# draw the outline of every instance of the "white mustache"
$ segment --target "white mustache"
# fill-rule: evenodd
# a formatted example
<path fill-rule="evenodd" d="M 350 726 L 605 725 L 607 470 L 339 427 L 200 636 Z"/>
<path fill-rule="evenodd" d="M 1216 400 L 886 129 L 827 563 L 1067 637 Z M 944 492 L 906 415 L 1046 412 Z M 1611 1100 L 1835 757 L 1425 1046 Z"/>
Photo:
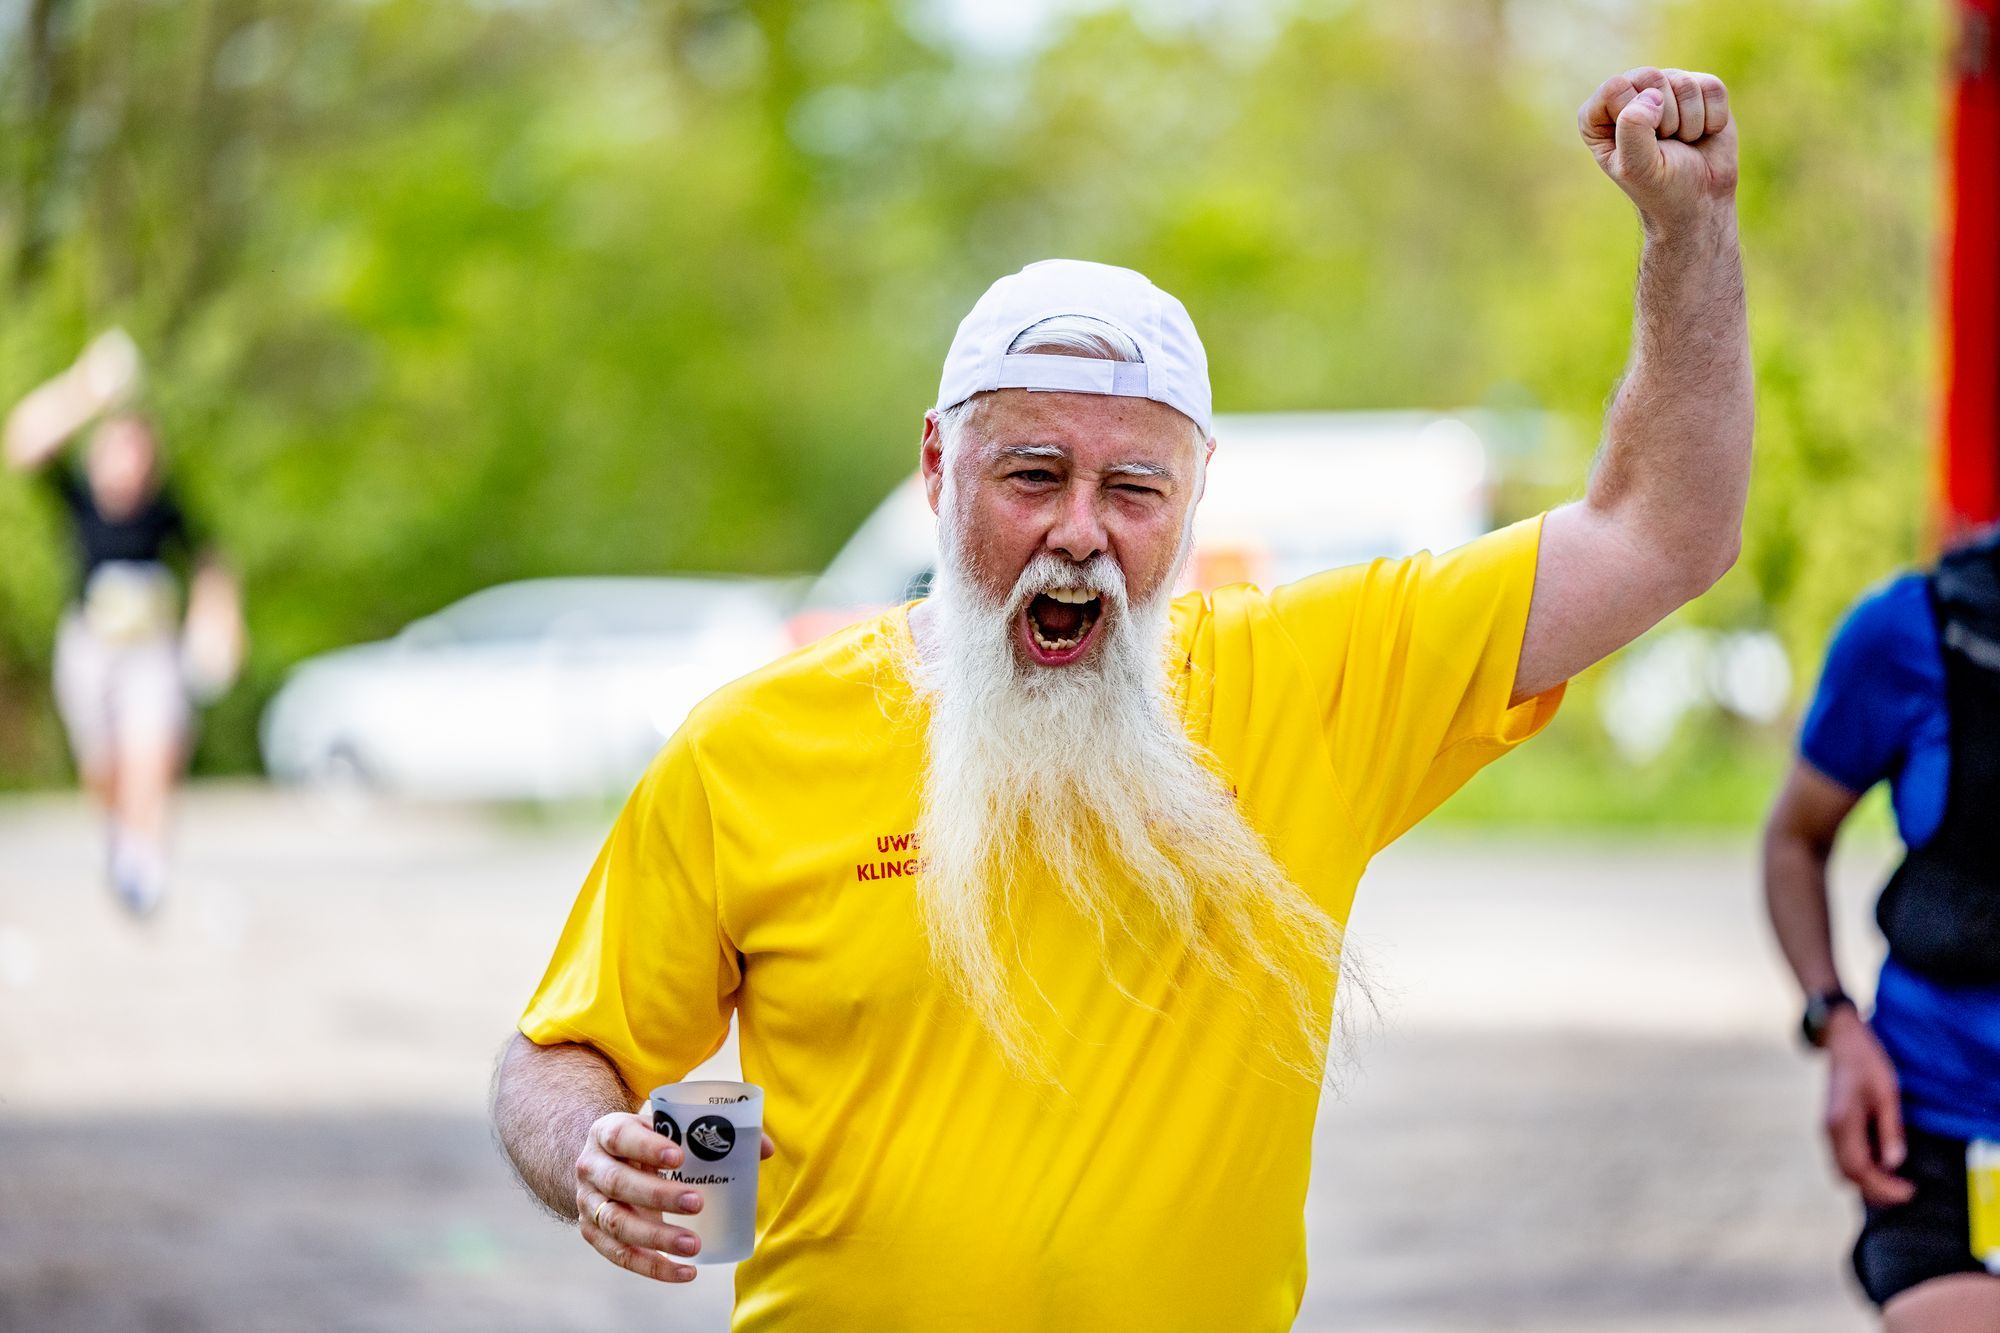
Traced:
<path fill-rule="evenodd" d="M 1126 610 L 1127 590 L 1122 570 L 1115 559 L 1102 552 L 1079 564 L 1047 551 L 1037 554 L 1022 571 L 1004 605 L 1008 620 L 1018 615 L 1034 597 L 1061 588 L 1079 588 L 1095 594 L 1110 608 L 1121 611 Z"/>

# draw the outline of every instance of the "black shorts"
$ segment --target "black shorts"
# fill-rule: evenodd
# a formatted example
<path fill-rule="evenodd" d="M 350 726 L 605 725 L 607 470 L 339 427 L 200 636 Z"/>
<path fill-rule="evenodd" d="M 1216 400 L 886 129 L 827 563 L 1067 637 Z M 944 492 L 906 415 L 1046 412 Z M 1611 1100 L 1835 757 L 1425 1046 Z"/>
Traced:
<path fill-rule="evenodd" d="M 1987 1272 L 1970 1248 L 1970 1213 L 1966 1167 L 1966 1142 L 1906 1127 L 1907 1159 L 1897 1174 L 1915 1183 L 1916 1191 L 1910 1202 L 1888 1207 L 1869 1206 L 1853 1254 L 1853 1267 L 1868 1297 L 1878 1306 L 1924 1281 L 1952 1274 Z"/>

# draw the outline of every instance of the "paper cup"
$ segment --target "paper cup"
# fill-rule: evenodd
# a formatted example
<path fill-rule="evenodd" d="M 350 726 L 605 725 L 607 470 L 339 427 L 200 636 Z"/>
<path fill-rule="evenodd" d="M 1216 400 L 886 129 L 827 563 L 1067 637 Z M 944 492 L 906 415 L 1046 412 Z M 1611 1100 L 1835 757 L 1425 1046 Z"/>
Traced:
<path fill-rule="evenodd" d="M 722 1081 L 695 1081 L 668 1085 L 652 1090 L 649 1106 L 651 1126 L 683 1148 L 683 1162 L 678 1170 L 659 1172 L 669 1180 L 684 1183 L 704 1197 L 699 1214 L 665 1213 L 667 1222 L 687 1228 L 701 1239 L 701 1250 L 690 1262 L 697 1264 L 734 1263 L 750 1256 L 755 1237 L 757 1184 L 760 1158 L 763 1089 L 751 1084 Z"/>

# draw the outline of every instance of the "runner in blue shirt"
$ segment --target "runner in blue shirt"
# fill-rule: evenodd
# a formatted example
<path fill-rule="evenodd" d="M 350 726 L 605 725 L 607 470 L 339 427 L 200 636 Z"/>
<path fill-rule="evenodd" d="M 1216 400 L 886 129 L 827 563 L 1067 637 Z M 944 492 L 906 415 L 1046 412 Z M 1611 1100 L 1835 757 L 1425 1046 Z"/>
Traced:
<path fill-rule="evenodd" d="M 1961 865 L 2000 830 L 1981 810 L 2000 810 L 2000 787 L 1967 761 L 1954 789 L 1946 659 L 1931 575 L 1910 573 L 1873 592 L 1856 605 L 1830 647 L 1820 686 L 1802 730 L 1798 759 L 1770 816 L 1765 845 L 1766 894 L 1778 942 L 1807 996 L 1805 1035 L 1829 1055 L 1825 1131 L 1840 1173 L 1860 1189 L 1866 1216 L 1853 1254 L 1855 1272 L 1892 1333 L 2000 1330 L 2000 1282 L 1971 1254 L 1965 1156 L 1968 1139 L 2000 1139 L 2000 978 L 1942 966 L 1897 930 L 1880 973 L 1873 1016 L 1865 1021 L 1841 989 L 1830 942 L 1825 867 L 1838 829 L 1862 794 L 1879 781 L 1889 780 L 1898 829 L 1911 857 L 1899 879 L 1931 848 L 1950 843 Z M 2000 705 L 1962 691 L 1949 697 L 1973 700 L 1960 741 L 2000 723 Z M 2000 861 L 1983 889 L 2000 902 Z M 1960 664 L 1958 680 L 1982 674 L 1976 664 Z M 1953 809 L 1951 836 L 1944 837 L 1948 804 Z M 1930 924 L 1950 918 L 1930 910 Z"/>

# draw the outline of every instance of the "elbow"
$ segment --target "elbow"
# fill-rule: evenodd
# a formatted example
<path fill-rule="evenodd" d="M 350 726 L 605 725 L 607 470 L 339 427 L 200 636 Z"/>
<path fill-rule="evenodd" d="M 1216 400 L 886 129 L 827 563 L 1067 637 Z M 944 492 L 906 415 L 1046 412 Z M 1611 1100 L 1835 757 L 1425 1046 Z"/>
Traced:
<path fill-rule="evenodd" d="M 1790 891 L 1800 877 L 1794 873 L 1787 873 L 1790 868 L 1809 862 L 1810 849 L 1796 831 L 1784 823 L 1779 812 L 1774 810 L 1765 826 L 1761 850 L 1761 896 L 1768 910 L 1775 914 L 1778 909 L 1790 896 Z"/>
<path fill-rule="evenodd" d="M 1740 526 L 1733 526 L 1716 541 L 1708 543 L 1689 560 L 1690 600 L 1707 592 L 1734 567 L 1741 555 L 1743 540 Z"/>
<path fill-rule="evenodd" d="M 531 1059 L 535 1048 L 524 1035 L 517 1031 L 510 1035 L 496 1059 L 488 1090 L 488 1109 L 497 1126 L 501 1123 L 503 1108 L 511 1093 L 515 1092 L 521 1067 L 525 1061 Z"/>
<path fill-rule="evenodd" d="M 1783 793 L 1768 815 L 1763 829 L 1762 852 L 1766 875 L 1767 896 L 1788 879 L 1781 872 L 1786 866 L 1808 866 L 1823 872 L 1831 857 L 1838 826 L 1826 827 L 1804 816 Z"/>
<path fill-rule="evenodd" d="M 1804 849 L 1795 829 L 1786 824 L 1781 809 L 1774 808 L 1767 817 L 1762 833 L 1761 850 L 1767 896 L 1775 877 L 1769 873 L 1772 866 Z"/>
<path fill-rule="evenodd" d="M 1665 571 L 1661 582 L 1672 590 L 1676 605 L 1691 602 L 1707 592 L 1733 568 L 1741 553 L 1742 539 L 1740 527 L 1733 527 L 1724 532 L 1702 535 L 1698 538 L 1683 538 L 1667 546 L 1658 558 Z"/>

